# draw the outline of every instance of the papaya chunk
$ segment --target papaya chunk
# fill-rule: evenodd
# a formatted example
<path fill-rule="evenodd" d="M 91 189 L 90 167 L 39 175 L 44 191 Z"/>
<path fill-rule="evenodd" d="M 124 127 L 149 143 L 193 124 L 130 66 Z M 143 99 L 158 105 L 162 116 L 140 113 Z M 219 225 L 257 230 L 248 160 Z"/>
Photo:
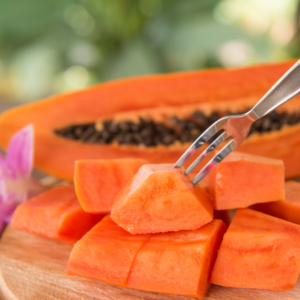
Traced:
<path fill-rule="evenodd" d="M 272 290 L 277 290 L 279 291 L 291 289 L 295 286 L 300 272 L 300 226 L 250 209 L 239 209 L 233 219 L 222 241 L 212 273 L 211 279 L 211 283 L 227 287 L 248 288 Z"/>
<path fill-rule="evenodd" d="M 213 220 L 212 222 L 194 231 L 186 231 L 158 234 L 154 235 L 142 246 L 137 255 L 132 266 L 126 285 L 126 287 L 149 291 L 188 296 L 203 299 L 210 285 L 209 281 L 211 270 L 217 254 L 218 249 L 227 226 L 220 220 Z"/>
<path fill-rule="evenodd" d="M 75 245 L 71 253 L 67 268 L 66 275 L 74 275 L 102 281 L 112 284 L 122 286 L 124 287 L 128 277 L 133 262 L 138 251 L 145 242 L 149 239 L 151 235 L 132 235 L 118 226 L 111 220 L 110 216 L 107 216 L 95 226 L 79 241 Z"/>
<path fill-rule="evenodd" d="M 75 168 L 74 183 L 78 199 L 84 211 L 92 213 L 109 213 L 111 209 L 114 199 L 117 194 L 131 179 L 143 164 L 147 163 L 147 161 L 140 159 L 129 159 L 99 160 L 80 160 L 75 162 Z"/>
<path fill-rule="evenodd" d="M 283 219 L 290 222 L 295 223 L 300 225 L 300 183 L 293 181 L 289 181 L 285 183 L 285 200 L 273 202 L 256 204 L 250 207 L 253 209 L 275 217 Z"/>
<path fill-rule="evenodd" d="M 183 174 L 183 170 L 168 164 L 152 165 L 150 164 L 142 166 L 133 178 L 120 192 L 116 197 L 111 213 L 111 218 L 121 227 L 133 234 L 157 233 L 170 231 L 191 230 L 196 229 L 213 220 L 213 210 L 210 198 L 200 186 L 194 186 L 190 181 L 188 177 Z"/>
<path fill-rule="evenodd" d="M 98 222 L 102 219 L 103 215 L 90 214 L 83 211 L 77 199 L 74 187 L 72 186 L 58 186 L 43 193 L 18 206 L 12 218 L 11 226 L 15 229 L 20 230 L 50 238 L 72 243 L 77 241 Z"/>
<path fill-rule="evenodd" d="M 247 207 L 253 204 L 258 203 L 276 201 L 285 199 L 284 186 L 284 166 L 283 161 L 248 154 L 239 152 L 233 152 L 211 172 L 207 176 L 206 184 L 209 186 L 205 187 L 212 197 L 215 210 L 223 210 Z"/>

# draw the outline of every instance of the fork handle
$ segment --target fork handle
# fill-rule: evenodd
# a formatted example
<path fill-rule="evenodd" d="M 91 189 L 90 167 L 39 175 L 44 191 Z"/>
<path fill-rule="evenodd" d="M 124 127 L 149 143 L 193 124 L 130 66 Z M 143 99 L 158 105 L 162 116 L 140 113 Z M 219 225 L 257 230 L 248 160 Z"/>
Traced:
<path fill-rule="evenodd" d="M 300 93 L 300 59 L 274 84 L 274 85 L 259 101 L 249 112 L 248 114 L 254 121 L 264 116 L 275 109 L 288 101 Z"/>

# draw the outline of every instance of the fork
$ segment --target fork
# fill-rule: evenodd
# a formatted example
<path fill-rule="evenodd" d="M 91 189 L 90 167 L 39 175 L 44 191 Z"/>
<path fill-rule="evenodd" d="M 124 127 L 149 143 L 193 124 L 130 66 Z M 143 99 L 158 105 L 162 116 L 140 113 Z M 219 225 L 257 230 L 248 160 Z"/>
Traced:
<path fill-rule="evenodd" d="M 173 168 L 181 167 L 196 153 L 198 149 L 208 141 L 214 140 L 195 160 L 186 170 L 185 173 L 187 175 L 200 163 L 219 145 L 224 141 L 229 140 L 225 146 L 209 161 L 193 179 L 192 183 L 196 185 L 217 165 L 243 142 L 249 133 L 252 123 L 264 116 L 288 101 L 300 93 L 300 59 L 285 73 L 257 103 L 248 113 L 231 116 L 227 116 L 220 119 L 213 124 L 202 133 L 186 151 L 175 164 Z"/>

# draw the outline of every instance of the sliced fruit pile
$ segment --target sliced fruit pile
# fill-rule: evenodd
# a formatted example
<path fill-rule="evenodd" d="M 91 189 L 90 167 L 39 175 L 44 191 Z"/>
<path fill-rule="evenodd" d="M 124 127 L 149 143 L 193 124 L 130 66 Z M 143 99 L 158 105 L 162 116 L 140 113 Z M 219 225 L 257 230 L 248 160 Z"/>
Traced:
<path fill-rule="evenodd" d="M 204 299 L 211 283 L 228 287 L 264 289 L 273 290 L 287 290 L 295 287 L 300 271 L 300 213 L 300 183 L 292 182 L 285 183 L 283 161 L 234 152 L 214 169 L 199 185 L 194 186 L 181 168 L 174 169 L 171 165 L 165 164 L 155 165 L 139 159 L 93 160 L 76 161 L 74 180 L 75 186 L 59 186 L 40 195 L 19 206 L 12 219 L 12 227 L 47 237 L 75 243 L 67 267 L 67 275 L 80 276 L 120 286 L 142 290 L 187 296 Z M 230 222 L 229 209 L 238 209 L 228 228 L 226 224 Z"/>

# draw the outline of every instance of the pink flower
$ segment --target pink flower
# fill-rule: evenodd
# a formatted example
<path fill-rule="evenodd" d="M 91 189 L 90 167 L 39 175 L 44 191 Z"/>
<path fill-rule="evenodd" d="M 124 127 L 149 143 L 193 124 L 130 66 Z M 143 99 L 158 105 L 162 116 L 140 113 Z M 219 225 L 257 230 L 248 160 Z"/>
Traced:
<path fill-rule="evenodd" d="M 28 125 L 14 134 L 9 143 L 6 155 L 5 157 L 0 154 L 0 233 L 5 223 L 9 223 L 12 215 L 17 205 L 36 195 L 45 189 L 42 185 L 37 182 L 31 175 L 33 166 L 34 140 L 34 130 L 32 125 Z"/>

